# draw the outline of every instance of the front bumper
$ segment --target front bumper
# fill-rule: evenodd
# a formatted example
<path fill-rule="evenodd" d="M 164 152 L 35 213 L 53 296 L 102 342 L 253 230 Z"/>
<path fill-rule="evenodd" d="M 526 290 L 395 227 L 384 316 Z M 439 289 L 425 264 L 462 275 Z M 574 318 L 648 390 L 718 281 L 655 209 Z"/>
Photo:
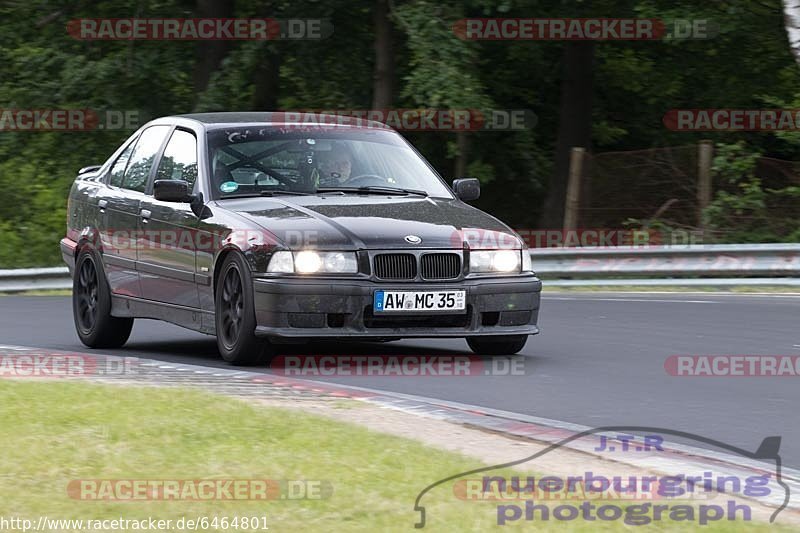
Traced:
<path fill-rule="evenodd" d="M 255 278 L 254 282 L 257 335 L 276 339 L 309 338 L 364 338 L 387 339 L 422 337 L 462 337 L 508 335 L 531 335 L 539 332 L 537 325 L 540 302 L 541 282 L 534 274 L 502 278 L 466 279 L 451 283 L 397 283 L 342 279 Z M 380 289 L 413 291 L 459 289 L 466 290 L 466 313 L 454 314 L 397 315 L 373 315 L 373 292 Z"/>

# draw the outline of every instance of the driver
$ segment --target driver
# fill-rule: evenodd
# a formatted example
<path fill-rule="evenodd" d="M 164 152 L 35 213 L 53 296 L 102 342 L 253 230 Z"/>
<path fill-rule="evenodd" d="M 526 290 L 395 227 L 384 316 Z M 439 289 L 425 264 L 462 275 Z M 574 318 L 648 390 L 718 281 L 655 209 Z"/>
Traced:
<path fill-rule="evenodd" d="M 352 160 L 349 154 L 345 151 L 338 152 L 329 154 L 319 160 L 318 166 L 319 174 L 319 186 L 335 186 L 345 184 L 351 176 L 352 168 Z"/>

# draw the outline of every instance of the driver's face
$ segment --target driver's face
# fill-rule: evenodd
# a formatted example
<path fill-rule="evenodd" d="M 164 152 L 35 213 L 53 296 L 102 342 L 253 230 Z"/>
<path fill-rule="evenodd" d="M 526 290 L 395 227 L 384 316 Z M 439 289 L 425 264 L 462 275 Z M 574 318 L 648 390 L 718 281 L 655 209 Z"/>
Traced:
<path fill-rule="evenodd" d="M 340 158 L 338 159 L 333 159 L 321 162 L 320 167 L 321 172 L 327 177 L 335 178 L 341 181 L 346 181 L 350 177 L 352 169 L 352 164 L 349 158 Z"/>

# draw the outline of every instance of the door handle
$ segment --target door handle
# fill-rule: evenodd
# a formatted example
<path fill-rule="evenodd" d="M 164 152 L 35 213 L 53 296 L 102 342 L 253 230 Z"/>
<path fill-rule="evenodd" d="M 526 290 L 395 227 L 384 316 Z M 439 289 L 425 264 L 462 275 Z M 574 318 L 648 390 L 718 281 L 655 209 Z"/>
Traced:
<path fill-rule="evenodd" d="M 107 200 L 102 199 L 98 201 L 98 205 L 101 213 L 104 213 L 107 206 Z"/>
<path fill-rule="evenodd" d="M 142 223 L 147 224 L 149 219 L 151 215 L 151 211 L 150 210 L 142 209 L 140 213 L 142 219 Z"/>

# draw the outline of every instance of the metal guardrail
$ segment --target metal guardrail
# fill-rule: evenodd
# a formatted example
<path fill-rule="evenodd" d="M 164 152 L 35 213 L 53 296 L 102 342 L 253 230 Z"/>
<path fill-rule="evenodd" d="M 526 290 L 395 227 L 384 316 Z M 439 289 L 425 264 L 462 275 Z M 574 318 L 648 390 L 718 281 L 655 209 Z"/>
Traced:
<path fill-rule="evenodd" d="M 532 249 L 531 254 L 535 271 L 544 279 L 568 277 L 572 278 L 621 277 L 635 276 L 684 277 L 706 276 L 721 277 L 800 277 L 800 244 L 766 244 L 726 245 L 697 245 L 675 246 L 570 248 L 550 248 Z"/>
<path fill-rule="evenodd" d="M 682 286 L 783 285 L 800 286 L 800 244 L 751 244 L 747 245 L 706 245 L 586 248 L 544 248 L 530 250 L 534 269 L 549 286 L 589 286 L 593 285 L 616 286 L 626 285 L 645 286 Z M 0 292 L 14 292 L 36 290 L 71 289 L 72 282 L 66 267 L 0 270 Z"/>
<path fill-rule="evenodd" d="M 547 286 L 718 286 L 800 286 L 800 244 L 779 244 L 653 246 L 643 247 L 551 248 L 532 249 L 531 253 L 534 269 Z"/>
<path fill-rule="evenodd" d="M 8 270 L 0 270 L 0 292 L 14 292 L 34 290 L 45 290 L 68 289 L 72 289 L 72 280 L 66 266 L 62 267 L 42 268 L 32 268 Z"/>

